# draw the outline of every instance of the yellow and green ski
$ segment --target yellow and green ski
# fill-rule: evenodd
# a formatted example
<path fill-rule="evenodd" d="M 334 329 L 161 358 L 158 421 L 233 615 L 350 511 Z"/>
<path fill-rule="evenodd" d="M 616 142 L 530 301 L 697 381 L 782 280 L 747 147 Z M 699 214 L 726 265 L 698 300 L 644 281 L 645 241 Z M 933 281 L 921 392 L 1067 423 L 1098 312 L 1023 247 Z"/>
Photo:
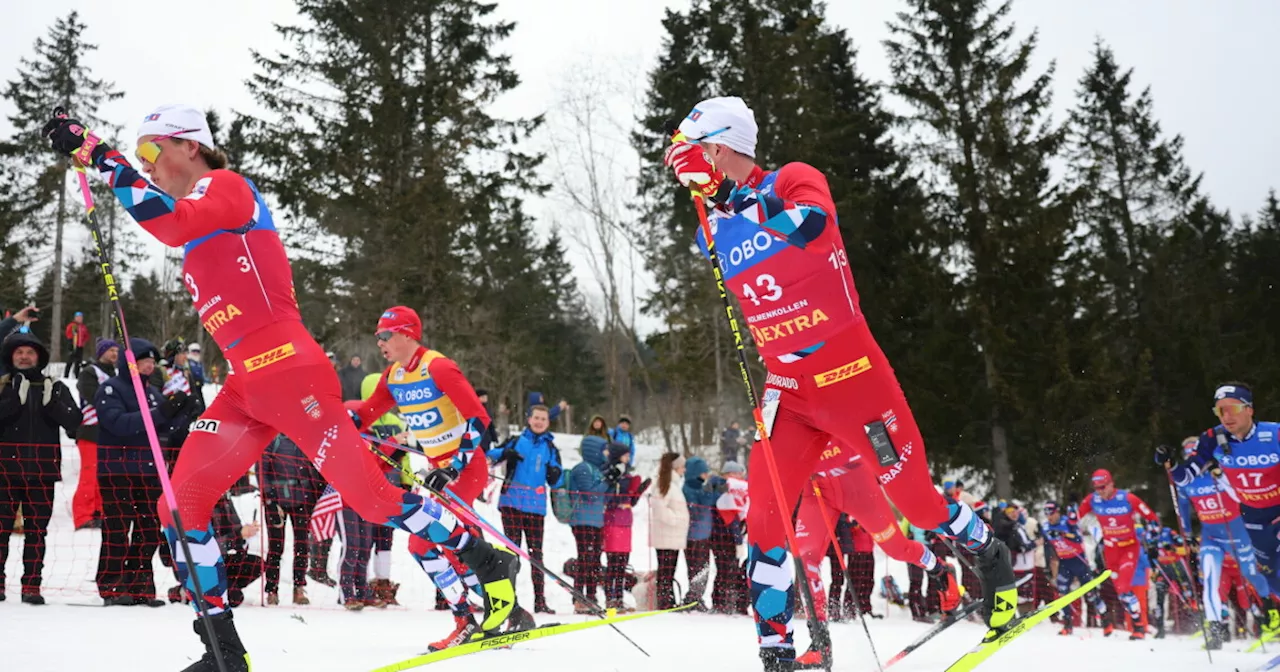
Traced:
<path fill-rule="evenodd" d="M 1267 632 L 1267 631 L 1262 632 L 1261 637 L 1254 642 L 1250 647 L 1246 649 L 1246 652 L 1253 652 L 1257 650 L 1265 644 L 1269 643 L 1274 639 L 1280 636 L 1280 630 Z"/>
<path fill-rule="evenodd" d="M 975 668 L 1010 642 L 1041 622 L 1049 618 L 1085 595 L 1111 576 L 1111 570 L 1105 570 L 1093 579 L 1074 590 L 1033 612 L 1013 622 L 1011 627 L 993 639 L 983 642 L 960 658 L 948 668 L 946 672 L 969 672 Z"/>
<path fill-rule="evenodd" d="M 505 648 L 515 644 L 521 644 L 534 640 L 659 615 L 677 612 L 693 607 L 697 603 L 690 603 L 670 609 L 647 611 L 575 623 L 553 624 L 515 632 L 484 636 L 479 636 L 465 643 L 439 651 L 431 652 L 374 669 L 372 672 L 397 672 L 415 668 L 458 657 L 493 649 Z"/>

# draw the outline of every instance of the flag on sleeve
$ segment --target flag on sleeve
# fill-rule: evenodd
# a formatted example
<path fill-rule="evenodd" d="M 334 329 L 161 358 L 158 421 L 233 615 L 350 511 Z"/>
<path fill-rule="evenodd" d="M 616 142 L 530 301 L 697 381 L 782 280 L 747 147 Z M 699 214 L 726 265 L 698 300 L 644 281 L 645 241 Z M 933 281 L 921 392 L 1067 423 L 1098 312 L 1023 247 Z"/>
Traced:
<path fill-rule="evenodd" d="M 322 541 L 333 538 L 336 530 L 336 517 L 343 507 L 341 495 L 332 485 L 326 485 L 325 489 L 317 501 L 310 518 L 309 525 L 309 531 L 312 539 Z"/>

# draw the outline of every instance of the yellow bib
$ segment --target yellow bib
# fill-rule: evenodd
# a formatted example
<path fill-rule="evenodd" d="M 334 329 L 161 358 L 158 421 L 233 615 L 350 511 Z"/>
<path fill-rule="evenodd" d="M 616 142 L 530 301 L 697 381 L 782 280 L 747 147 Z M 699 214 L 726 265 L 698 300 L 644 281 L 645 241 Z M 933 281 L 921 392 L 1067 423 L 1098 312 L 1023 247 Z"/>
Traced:
<path fill-rule="evenodd" d="M 439 390 L 428 371 L 430 362 L 444 355 L 430 349 L 421 359 L 416 369 L 410 371 L 397 363 L 388 374 L 387 385 L 407 425 L 428 457 L 434 462 L 436 457 L 451 456 L 456 451 L 467 429 L 466 422 L 450 399 Z"/>

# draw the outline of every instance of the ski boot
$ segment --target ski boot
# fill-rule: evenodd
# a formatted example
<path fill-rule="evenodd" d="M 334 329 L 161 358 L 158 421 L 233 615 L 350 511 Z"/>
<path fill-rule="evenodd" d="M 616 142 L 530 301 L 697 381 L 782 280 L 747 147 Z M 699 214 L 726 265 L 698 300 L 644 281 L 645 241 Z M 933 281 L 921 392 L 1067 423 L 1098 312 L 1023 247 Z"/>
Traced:
<path fill-rule="evenodd" d="M 1129 639 L 1131 641 L 1142 641 L 1146 639 L 1146 634 L 1145 629 L 1140 622 L 1134 621 L 1132 625 L 1131 633 Z"/>
<path fill-rule="evenodd" d="M 513 609 L 510 617 L 507 622 L 506 633 L 519 632 L 532 629 L 539 627 L 533 615 L 517 604 Z"/>
<path fill-rule="evenodd" d="M 1114 626 L 1109 612 L 1101 614 L 1101 624 L 1104 637 L 1109 637 L 1114 631 Z"/>
<path fill-rule="evenodd" d="M 785 646 L 760 648 L 760 654 L 764 672 L 795 672 L 795 650 L 793 646 Z"/>
<path fill-rule="evenodd" d="M 1229 635 L 1229 628 L 1226 623 L 1217 621 L 1212 621 L 1204 623 L 1205 649 L 1211 651 L 1221 650 L 1223 646 L 1224 635 Z"/>
<path fill-rule="evenodd" d="M 519 558 L 507 548 L 493 546 L 480 536 L 473 536 L 469 546 L 457 550 L 457 555 L 475 574 L 485 599 L 484 617 L 480 625 L 485 632 L 498 630 L 510 618 L 516 603 L 514 582 L 520 568 Z"/>
<path fill-rule="evenodd" d="M 816 633 L 812 633 L 813 637 L 809 649 L 803 654 L 794 659 L 793 670 L 830 669 L 832 660 L 831 643 L 829 633 L 824 629 Z"/>
<path fill-rule="evenodd" d="M 1262 599 L 1263 616 L 1259 621 L 1263 635 L 1272 635 L 1280 630 L 1280 607 L 1270 595 Z"/>
<path fill-rule="evenodd" d="M 464 643 L 473 636 L 479 634 L 482 630 L 464 603 L 463 608 L 454 611 L 455 629 L 442 639 L 428 645 L 428 649 L 433 652 L 443 650 Z"/>
<path fill-rule="evenodd" d="M 1069 636 L 1073 635 L 1073 625 L 1070 621 L 1066 621 L 1063 625 L 1058 634 L 1061 636 Z"/>
<path fill-rule="evenodd" d="M 225 611 L 209 617 L 209 622 L 212 626 L 217 639 L 218 647 L 227 672 L 249 672 L 250 666 L 249 657 L 241 641 L 234 625 L 232 611 Z M 205 646 L 206 652 L 200 659 L 183 670 L 183 672 L 219 672 L 219 668 L 212 644 L 209 638 L 206 625 L 198 616 L 193 623 L 193 629 Z"/>
<path fill-rule="evenodd" d="M 1165 626 L 1163 618 L 1157 620 L 1156 625 L 1156 632 L 1153 636 L 1153 639 L 1159 640 L 1165 638 Z"/>
<path fill-rule="evenodd" d="M 933 570 L 928 570 L 928 574 L 934 577 L 944 585 L 938 592 L 940 611 L 947 617 L 960 606 L 962 591 L 948 565 L 938 559 Z"/>
<path fill-rule="evenodd" d="M 988 546 L 976 556 L 976 567 L 979 572 L 984 594 L 983 618 L 990 628 L 983 641 L 990 641 L 996 639 L 1008 629 L 1018 615 L 1018 600 L 1016 580 L 1012 568 L 1010 551 L 1003 541 L 992 537 Z"/>

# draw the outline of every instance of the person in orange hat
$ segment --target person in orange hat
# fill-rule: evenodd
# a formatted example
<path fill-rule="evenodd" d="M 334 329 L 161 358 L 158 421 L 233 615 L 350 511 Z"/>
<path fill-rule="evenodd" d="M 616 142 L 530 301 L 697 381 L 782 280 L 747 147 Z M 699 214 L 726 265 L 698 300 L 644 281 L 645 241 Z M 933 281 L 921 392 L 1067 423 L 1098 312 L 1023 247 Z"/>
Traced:
<path fill-rule="evenodd" d="M 361 404 L 357 422 L 366 427 L 396 406 L 433 467 L 424 480 L 429 490 L 439 493 L 448 490 L 470 506 L 488 482 L 488 463 L 481 445 L 491 420 L 481 400 L 454 361 L 422 345 L 422 323 L 415 310 L 402 305 L 386 309 L 379 319 L 375 332 L 382 356 L 391 363 L 382 374 L 373 393 Z M 447 545 L 420 538 L 410 538 L 410 551 L 450 603 L 455 617 L 455 630 L 429 647 L 437 651 L 466 641 L 481 629 L 467 603 L 464 586 L 475 588 L 470 572 L 483 582 L 486 568 L 460 562 Z M 523 609 L 513 605 L 513 622 L 533 619 Z"/>

